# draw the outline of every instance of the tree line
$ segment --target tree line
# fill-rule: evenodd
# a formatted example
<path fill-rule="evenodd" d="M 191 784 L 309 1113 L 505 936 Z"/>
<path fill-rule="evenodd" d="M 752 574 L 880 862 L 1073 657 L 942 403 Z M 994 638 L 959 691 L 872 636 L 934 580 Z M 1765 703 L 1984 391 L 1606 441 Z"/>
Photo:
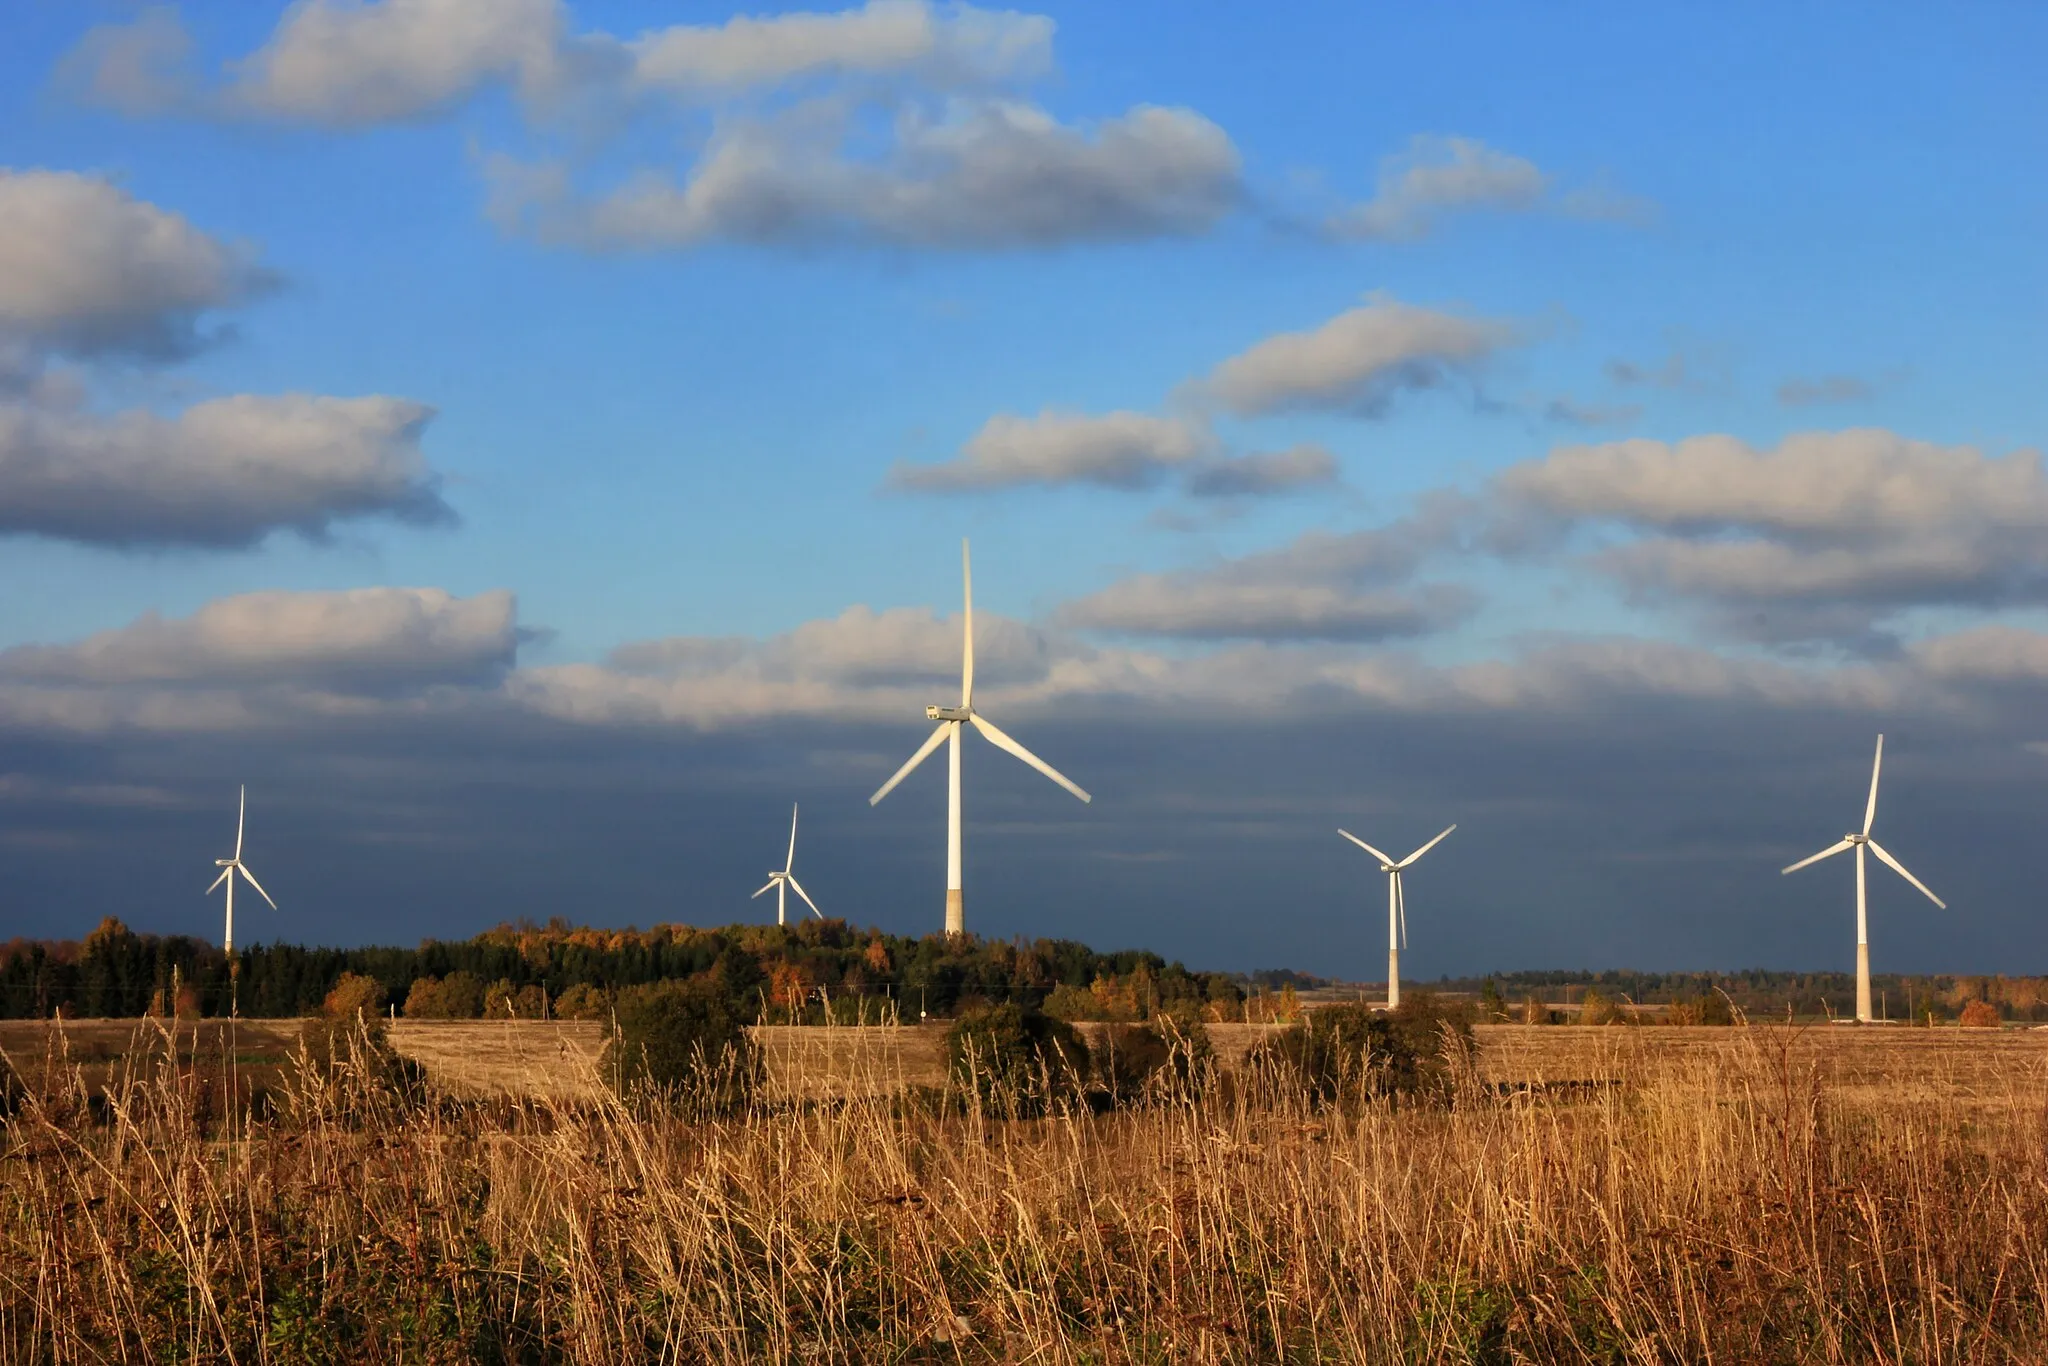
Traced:
<path fill-rule="evenodd" d="M 1103 953 L 1069 940 L 1002 941 L 966 936 L 897 936 L 831 919 L 794 924 L 606 930 L 552 923 L 505 925 L 462 941 L 426 940 L 416 947 L 322 948 L 278 943 L 246 947 L 232 967 L 219 947 L 193 937 L 140 934 L 110 917 L 81 941 L 16 940 L 0 945 L 0 1018 L 115 1017 L 164 1014 L 288 1017 L 316 1014 L 345 978 L 358 999 L 397 1013 L 428 1017 L 585 1014 L 598 1011 L 622 988 L 692 978 L 715 983 L 749 1017 L 794 1020 L 950 1017 L 965 1008 L 1010 1002 L 1037 1007 L 1061 992 L 1071 1018 L 1141 1018 L 1167 1009 L 1241 1019 L 1244 1006 L 1319 980 L 1287 971 L 1256 975 L 1196 972 L 1144 950 Z"/>

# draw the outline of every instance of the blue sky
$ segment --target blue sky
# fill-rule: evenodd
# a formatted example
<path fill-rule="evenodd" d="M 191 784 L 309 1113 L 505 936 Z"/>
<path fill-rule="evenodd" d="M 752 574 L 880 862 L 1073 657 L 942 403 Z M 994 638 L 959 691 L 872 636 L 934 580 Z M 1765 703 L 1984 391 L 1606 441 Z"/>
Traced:
<path fill-rule="evenodd" d="M 973 537 L 991 711 L 1102 797 L 1086 810 L 984 746 L 969 763 L 971 926 L 1151 945 L 1206 965 L 1375 967 L 1374 888 L 1332 827 L 1380 818 L 1413 843 L 1478 807 L 1441 858 L 1445 920 L 1413 955 L 1431 971 L 1547 963 L 1835 965 L 1846 889 L 1774 874 L 1851 814 L 1872 734 L 1893 731 L 1899 799 L 1956 840 L 1908 863 L 1966 888 L 1947 930 L 1914 912 L 1889 931 L 1933 967 L 1996 969 L 2014 941 L 2048 956 L 2023 849 L 1987 844 L 1980 827 L 2038 818 L 2048 521 L 2039 358 L 2048 355 L 2043 16 L 2015 7 L 1675 11 L 1301 7 L 1098 6 L 1016 12 L 884 2 L 836 13 L 402 0 L 363 5 L 91 7 L 20 0 L 0 46 L 0 380 L 0 845 L 23 933 L 65 934 L 103 914 L 200 932 L 214 912 L 170 891 L 237 775 L 259 769 L 285 842 L 264 878 L 298 913 L 292 936 L 340 940 L 460 933 L 588 895 L 581 918 L 723 920 L 750 913 L 741 846 L 796 797 L 818 806 L 819 899 L 903 932 L 937 919 L 936 772 L 871 813 L 861 799 L 914 745 L 957 627 L 957 541 Z M 1264 902 L 1299 877 L 1305 903 L 1277 921 Z"/>

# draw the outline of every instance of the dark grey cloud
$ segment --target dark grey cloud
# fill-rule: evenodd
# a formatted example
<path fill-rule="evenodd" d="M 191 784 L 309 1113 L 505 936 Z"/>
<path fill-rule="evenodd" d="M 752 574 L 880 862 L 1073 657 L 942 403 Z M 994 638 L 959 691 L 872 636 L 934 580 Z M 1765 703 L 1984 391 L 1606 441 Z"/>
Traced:
<path fill-rule="evenodd" d="M 201 402 L 171 417 L 132 411 L 111 416 L 35 403 L 0 403 L 0 534 L 33 535 L 119 548 L 185 547 L 246 548 L 283 529 L 320 539 L 339 521 L 375 516 L 428 524 L 453 518 L 418 445 L 432 409 L 386 395 L 352 398 L 284 395 L 231 397 Z"/>
<path fill-rule="evenodd" d="M 1096 792 L 1094 805 L 1063 804 L 1035 773 L 970 752 L 967 780 L 969 923 L 984 934 L 1064 934 L 1104 946 L 1147 945 L 1205 967 L 1289 965 L 1368 977 L 1382 964 L 1384 890 L 1334 833 L 1339 824 L 1410 847 L 1455 819 L 1461 830 L 1410 886 L 1411 962 L 1418 976 L 1524 966 L 1851 967 L 1851 882 L 1779 878 L 1776 869 L 1829 839 L 1861 806 L 1872 734 L 1888 732 L 1882 824 L 1891 847 L 1955 907 L 1943 917 L 1873 888 L 1873 949 L 1879 970 L 1991 970 L 2048 949 L 2029 891 L 2041 878 L 2025 831 L 2040 818 L 2039 690 L 1953 693 L 1909 660 L 1877 667 L 1787 664 L 1640 641 L 1557 641 L 1472 667 L 1434 668 L 1376 650 L 1259 647 L 1167 661 L 1148 690 L 1053 694 L 1013 728 Z M 745 900 L 801 801 L 807 886 L 832 913 L 912 934 L 942 923 L 944 782 L 914 782 L 876 811 L 864 799 L 924 728 L 922 715 L 759 714 L 712 727 L 491 705 L 442 712 L 391 707 L 305 714 L 295 726 L 131 729 L 113 736 L 0 726 L 0 824 L 38 839 L 0 845 L 0 874 L 18 898 L 20 933 L 77 934 L 108 913 L 148 928 L 214 932 L 219 912 L 200 895 L 218 842 L 231 836 L 236 784 L 251 786 L 250 845 L 286 911 L 257 933 L 318 942 L 407 942 L 559 913 L 590 923 L 731 922 L 759 912 Z M 147 802 L 86 801 L 59 794 L 127 789 L 157 794 Z"/>
<path fill-rule="evenodd" d="M 202 232 L 181 216 L 139 199 L 104 179 L 67 172 L 0 168 L 0 345 L 86 357 L 125 356 L 161 361 L 185 357 L 207 343 L 201 321 L 210 313 L 239 305 L 270 288 L 275 277 L 258 266 L 251 251 Z"/>

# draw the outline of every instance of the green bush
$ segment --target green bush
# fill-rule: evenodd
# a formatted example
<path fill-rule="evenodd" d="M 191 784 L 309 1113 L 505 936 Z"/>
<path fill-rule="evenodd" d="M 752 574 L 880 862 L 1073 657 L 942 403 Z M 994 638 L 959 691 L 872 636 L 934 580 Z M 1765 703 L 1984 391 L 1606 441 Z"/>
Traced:
<path fill-rule="evenodd" d="M 1050 1105 L 1078 1096 L 1089 1067 L 1089 1052 L 1072 1025 L 1037 1009 L 1010 1003 L 982 1008 L 961 1016 L 945 1035 L 949 1072 L 954 1083 L 986 1112 L 1022 1116 L 1040 1114 Z"/>
<path fill-rule="evenodd" d="M 603 1062 L 623 1096 L 645 1091 L 722 1108 L 746 1099 L 755 1078 L 757 1059 L 742 1018 L 730 999 L 713 981 L 690 979 L 633 986 L 620 991 L 614 1005 L 615 1023 Z"/>

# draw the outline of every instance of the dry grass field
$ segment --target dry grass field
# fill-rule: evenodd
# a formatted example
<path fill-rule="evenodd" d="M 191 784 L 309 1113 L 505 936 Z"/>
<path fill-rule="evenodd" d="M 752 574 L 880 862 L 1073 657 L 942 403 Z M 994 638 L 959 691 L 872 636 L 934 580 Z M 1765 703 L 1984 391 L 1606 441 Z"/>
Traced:
<path fill-rule="evenodd" d="M 865 1075 L 834 1057 L 844 1103 L 796 1106 L 770 1098 L 717 1118 L 554 1091 L 522 1101 L 439 1101 L 360 1047 L 338 1061 L 281 1069 L 276 1103 L 261 1113 L 208 1113 L 200 1092 L 244 1055 L 180 1045 L 177 1068 L 142 1047 L 113 1058 L 103 1098 L 88 1105 L 85 1072 L 44 1066 L 0 1134 L 0 1361 L 1379 1362 L 2042 1362 L 2048 1350 L 2048 1035 L 1765 1027 L 1714 1030 L 1491 1028 L 1442 1099 L 1319 1107 L 1253 1069 L 1195 1099 L 1008 1122 L 945 1103 L 882 1098 L 895 1073 Z M 509 1051 L 523 1076 L 584 1053 L 573 1032 L 484 1028 L 428 1039 L 453 1090 L 491 1091 L 479 1061 Z M 762 1040 L 799 1063 L 809 1040 Z M 1605 1085 L 1502 1088 L 1510 1081 Z"/>

